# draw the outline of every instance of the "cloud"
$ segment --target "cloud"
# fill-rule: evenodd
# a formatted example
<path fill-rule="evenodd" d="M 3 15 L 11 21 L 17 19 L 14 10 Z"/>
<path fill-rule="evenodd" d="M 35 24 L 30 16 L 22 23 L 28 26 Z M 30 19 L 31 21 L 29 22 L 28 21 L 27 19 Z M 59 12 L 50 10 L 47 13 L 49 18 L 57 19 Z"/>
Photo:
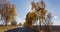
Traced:
<path fill-rule="evenodd" d="M 59 20 L 54 20 L 54 24 L 52 25 L 60 25 L 60 24 Z"/>
<path fill-rule="evenodd" d="M 16 15 L 16 19 L 15 19 L 17 22 L 17 24 L 22 23 L 22 24 L 26 21 L 22 19 L 17 16 Z"/>
<path fill-rule="evenodd" d="M 57 16 L 52 17 L 55 19 L 56 19 L 59 17 Z"/>
<path fill-rule="evenodd" d="M 60 22 L 58 16 L 54 16 L 52 22 L 53 20 L 53 25 L 60 25 Z"/>

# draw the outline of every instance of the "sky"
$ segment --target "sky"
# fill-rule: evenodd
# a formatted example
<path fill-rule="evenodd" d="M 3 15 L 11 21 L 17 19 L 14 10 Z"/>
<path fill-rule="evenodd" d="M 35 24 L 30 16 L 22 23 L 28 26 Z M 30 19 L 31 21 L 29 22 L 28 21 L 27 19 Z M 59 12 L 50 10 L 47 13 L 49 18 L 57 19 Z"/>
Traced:
<path fill-rule="evenodd" d="M 30 11 L 31 11 L 31 1 L 33 0 L 7 0 L 13 4 L 15 4 L 16 8 L 16 16 L 17 14 L 16 18 L 18 23 L 20 22 L 24 22 L 26 14 Z M 53 24 L 56 25 L 60 25 L 60 0 L 44 0 L 44 1 L 46 5 L 46 11 L 47 9 L 49 13 L 50 11 L 54 16 L 52 19 Z M 40 0 L 35 0 L 36 2 Z"/>

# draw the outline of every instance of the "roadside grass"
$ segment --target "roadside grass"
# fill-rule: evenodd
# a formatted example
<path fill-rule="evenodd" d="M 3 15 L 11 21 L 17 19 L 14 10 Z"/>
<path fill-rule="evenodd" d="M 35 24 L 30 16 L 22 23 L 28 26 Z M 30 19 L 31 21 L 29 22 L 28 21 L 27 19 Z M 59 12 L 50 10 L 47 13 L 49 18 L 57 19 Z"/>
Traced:
<path fill-rule="evenodd" d="M 11 29 L 18 28 L 20 26 L 0 26 L 0 32 L 1 32 Z"/>

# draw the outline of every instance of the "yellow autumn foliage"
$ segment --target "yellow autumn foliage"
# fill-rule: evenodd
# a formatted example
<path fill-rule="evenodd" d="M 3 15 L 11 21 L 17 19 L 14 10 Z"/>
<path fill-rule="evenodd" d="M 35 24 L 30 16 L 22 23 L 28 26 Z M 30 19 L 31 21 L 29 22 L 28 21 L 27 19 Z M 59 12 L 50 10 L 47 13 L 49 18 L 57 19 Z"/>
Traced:
<path fill-rule="evenodd" d="M 14 5 L 9 6 L 11 5 L 4 5 L 4 6 L 0 13 L 1 13 L 2 17 L 3 17 L 7 20 L 4 22 L 8 22 L 13 20 L 16 15 L 15 9 L 15 5 L 13 4 Z"/>
<path fill-rule="evenodd" d="M 29 12 L 30 13 L 27 13 L 26 18 L 26 22 L 24 23 L 28 24 L 26 23 L 31 24 L 33 23 L 31 22 L 35 22 L 38 18 L 35 12 Z"/>

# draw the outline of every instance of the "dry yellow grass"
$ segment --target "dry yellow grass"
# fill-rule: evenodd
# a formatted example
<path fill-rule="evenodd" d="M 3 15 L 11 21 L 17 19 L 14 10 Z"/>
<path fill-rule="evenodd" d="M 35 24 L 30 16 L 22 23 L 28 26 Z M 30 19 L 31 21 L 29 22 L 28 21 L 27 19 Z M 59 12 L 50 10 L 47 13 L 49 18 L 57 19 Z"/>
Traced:
<path fill-rule="evenodd" d="M 0 26 L 0 32 L 1 32 L 11 29 L 18 28 L 18 26 Z"/>

